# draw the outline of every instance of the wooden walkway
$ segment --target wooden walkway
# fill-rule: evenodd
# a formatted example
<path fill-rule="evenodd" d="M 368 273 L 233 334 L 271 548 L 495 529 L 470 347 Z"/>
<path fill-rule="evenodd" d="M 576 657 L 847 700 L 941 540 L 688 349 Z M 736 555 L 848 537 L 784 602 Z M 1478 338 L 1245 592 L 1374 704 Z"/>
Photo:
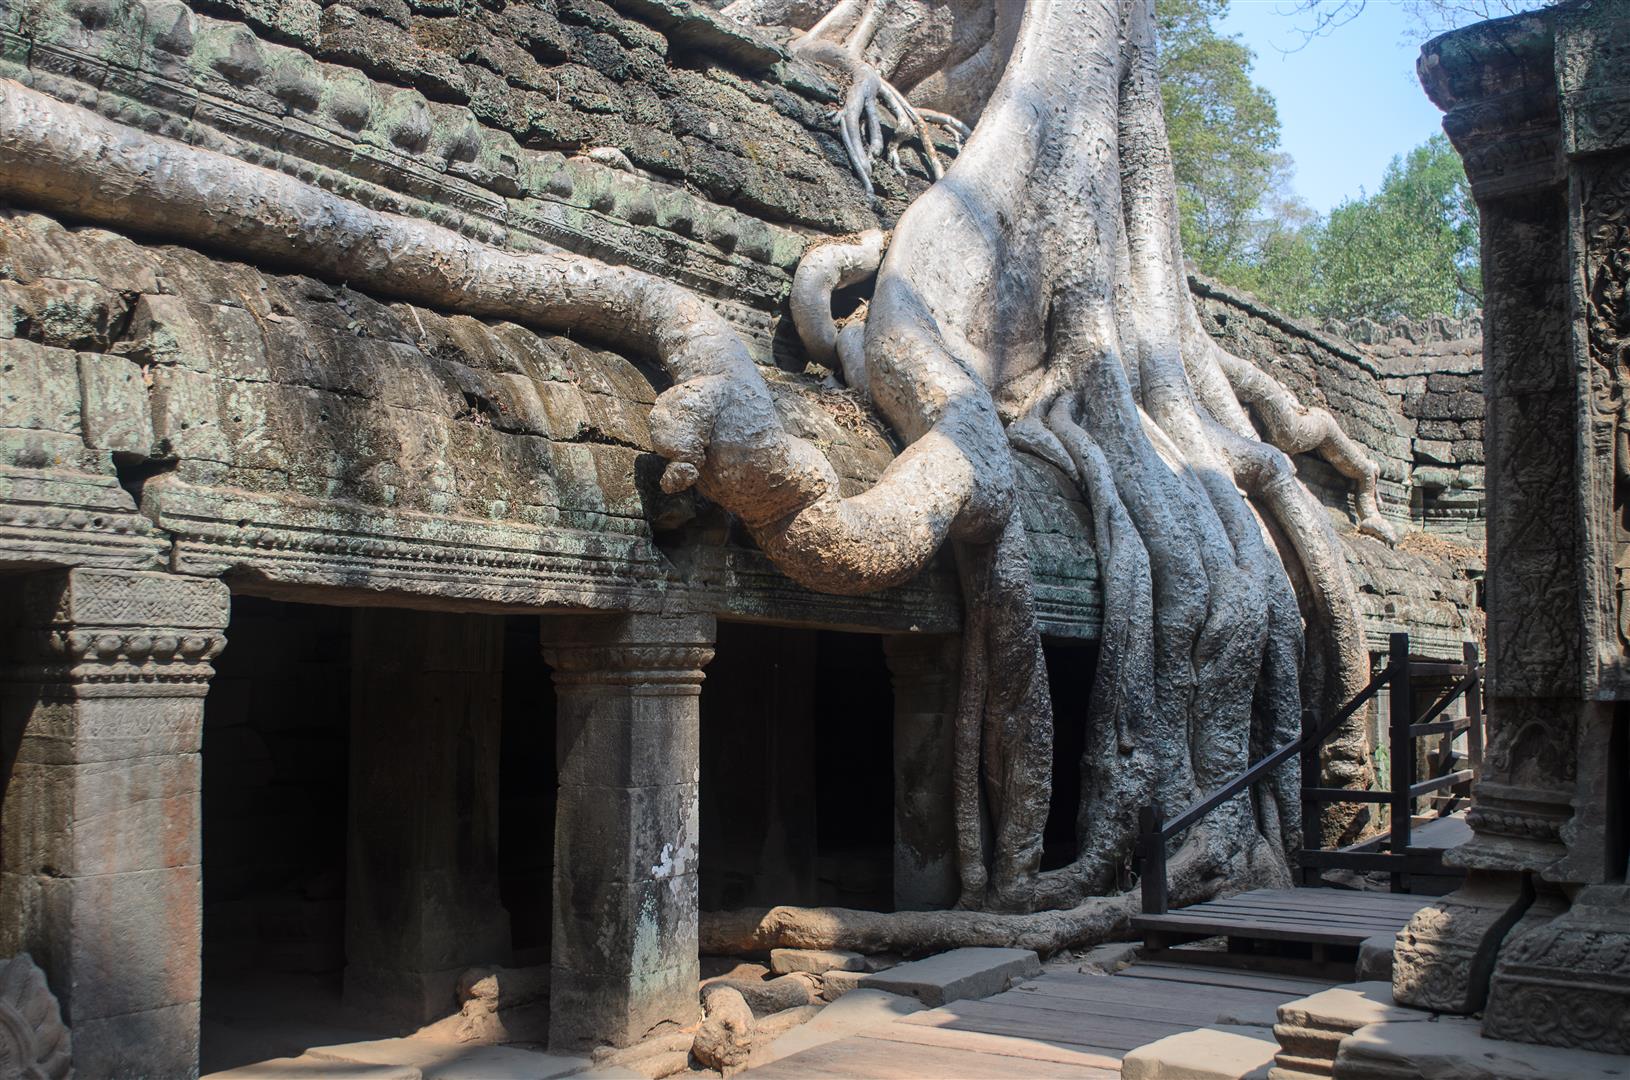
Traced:
<path fill-rule="evenodd" d="M 1169 1035 L 1219 1024 L 1259 1026 L 1267 1039 L 1279 1005 L 1329 988 L 1335 981 L 1256 973 L 1160 962 L 1140 962 L 1112 977 L 1054 970 L 1002 994 L 916 1013 L 749 1071 L 754 1080 L 934 1078 L 954 1080 L 985 1078 L 1059 1078 L 1063 1080 L 1108 1080 L 1119 1077 L 1121 1058 L 1130 1050 Z"/>
<path fill-rule="evenodd" d="M 1332 962 L 1350 965 L 1360 944 L 1369 937 L 1397 933 L 1430 898 L 1406 894 L 1352 891 L 1327 888 L 1263 889 L 1195 905 L 1161 915 L 1136 915 L 1132 923 L 1152 949 L 1160 949 L 1190 941 L 1219 936 L 1228 938 L 1231 955 L 1249 954 L 1261 944 L 1300 946 L 1312 964 Z"/>

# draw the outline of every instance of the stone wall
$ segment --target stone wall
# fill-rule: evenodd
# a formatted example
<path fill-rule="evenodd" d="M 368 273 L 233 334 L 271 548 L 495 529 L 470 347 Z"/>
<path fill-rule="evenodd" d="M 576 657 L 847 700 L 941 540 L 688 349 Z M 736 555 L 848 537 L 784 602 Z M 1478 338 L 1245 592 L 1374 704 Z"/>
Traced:
<path fill-rule="evenodd" d="M 1483 538 L 1484 495 L 1481 319 L 1439 319 L 1382 326 L 1366 320 L 1315 327 L 1287 318 L 1242 293 L 1194 275 L 1190 282 L 1206 329 L 1232 351 L 1274 375 L 1305 403 L 1327 408 L 1351 437 L 1364 446 L 1380 465 L 1379 493 L 1382 511 L 1402 539 L 1392 548 L 1354 530 L 1350 484 L 1326 463 L 1307 454 L 1295 459 L 1299 475 L 1326 505 L 1343 540 L 1367 618 L 1367 634 L 1373 652 L 1385 652 L 1388 632 L 1407 629 L 1420 652 L 1459 659 L 1461 642 L 1481 640 L 1479 583 L 1484 571 Z"/>

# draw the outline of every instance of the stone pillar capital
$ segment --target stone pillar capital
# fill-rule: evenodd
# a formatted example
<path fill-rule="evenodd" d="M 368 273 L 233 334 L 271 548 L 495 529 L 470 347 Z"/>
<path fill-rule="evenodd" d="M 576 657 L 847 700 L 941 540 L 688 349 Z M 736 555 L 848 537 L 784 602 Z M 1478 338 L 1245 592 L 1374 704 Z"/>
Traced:
<path fill-rule="evenodd" d="M 214 661 L 224 648 L 230 601 L 228 588 L 217 580 L 158 573 L 78 568 L 59 573 L 34 575 L 20 582 L 10 629 L 12 665 L 8 681 L 56 684 L 58 697 L 204 697 Z"/>
<path fill-rule="evenodd" d="M 545 616 L 541 621 L 542 655 L 554 671 L 554 681 L 558 687 L 597 685 L 626 687 L 632 693 L 648 696 L 699 696 L 704 669 L 714 656 L 715 620 L 711 615 L 666 615 L 628 614 L 607 616 Z"/>

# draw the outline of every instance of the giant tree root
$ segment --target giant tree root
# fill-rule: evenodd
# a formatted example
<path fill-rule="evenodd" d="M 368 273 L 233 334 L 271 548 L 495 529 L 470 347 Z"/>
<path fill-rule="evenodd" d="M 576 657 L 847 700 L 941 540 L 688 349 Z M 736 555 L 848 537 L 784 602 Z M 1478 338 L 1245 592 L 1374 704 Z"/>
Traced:
<path fill-rule="evenodd" d="M 700 950 L 704 955 L 737 955 L 759 953 L 775 948 L 840 949 L 864 953 L 896 952 L 919 955 L 966 947 L 1000 947 L 1032 949 L 1042 956 L 1133 936 L 1131 918 L 1141 910 L 1141 892 L 1135 891 L 1090 898 L 1073 907 L 1022 914 L 959 910 L 878 912 L 840 908 L 777 907 L 701 913 Z M 1218 861 L 1214 833 L 1197 828 L 1167 864 L 1172 905 L 1185 905 L 1256 886 L 1284 886 L 1271 862 L 1246 856 Z"/>
<path fill-rule="evenodd" d="M 842 949 L 865 953 L 898 952 L 921 954 L 965 947 L 1007 947 L 1031 949 L 1043 955 L 1131 934 L 1131 918 L 1141 907 L 1136 893 L 1091 899 L 1074 908 L 1025 914 L 1008 914 L 959 910 L 884 913 L 840 908 L 783 907 L 702 913 L 701 952 L 707 955 L 731 955 L 760 952 L 774 948 Z"/>

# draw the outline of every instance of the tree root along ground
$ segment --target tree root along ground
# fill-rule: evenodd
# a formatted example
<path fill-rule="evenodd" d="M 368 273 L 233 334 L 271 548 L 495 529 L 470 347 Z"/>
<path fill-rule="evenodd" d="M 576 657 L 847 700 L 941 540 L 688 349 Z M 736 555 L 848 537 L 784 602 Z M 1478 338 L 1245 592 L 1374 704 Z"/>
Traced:
<path fill-rule="evenodd" d="M 793 318 L 813 354 L 837 360 L 907 445 L 870 490 L 845 499 L 823 454 L 782 427 L 767 387 L 734 331 L 701 298 L 658 278 L 561 252 L 512 254 L 426 222 L 367 209 L 270 169 L 134 130 L 10 82 L 0 83 L 0 194 L 28 205 L 323 275 L 387 297 L 588 335 L 658 358 L 675 381 L 652 409 L 651 430 L 669 492 L 692 486 L 740 519 L 781 570 L 814 590 L 858 594 L 909 581 L 947 541 L 953 545 L 966 608 L 953 785 L 962 912 L 881 914 L 778 910 L 709 944 L 752 941 L 865 949 L 1033 942 L 1047 950 L 1116 932 L 1131 910 L 1123 889 L 1140 806 L 1157 799 L 1176 809 L 1245 769 L 1254 753 L 1297 736 L 1303 707 L 1326 711 L 1367 681 L 1367 658 L 1342 550 L 1323 508 L 1296 478 L 1285 452 L 1319 451 L 1356 482 L 1362 525 L 1385 535 L 1374 497 L 1375 466 L 1322 410 L 1308 411 L 1266 374 L 1225 352 L 1202 330 L 1183 275 L 1172 172 L 1155 77 L 1152 0 L 1069 0 L 1020 6 L 984 0 L 844 0 L 829 12 L 860 94 L 847 139 L 851 155 L 876 155 L 865 96 L 903 84 L 930 111 L 979 118 L 958 157 L 892 230 L 813 249 L 794 285 Z M 1024 532 L 1016 514 L 1015 447 L 1048 459 L 1078 484 L 1089 505 L 1104 589 L 1102 642 L 1088 716 L 1052 715 Z M 1282 883 L 1302 827 L 1294 763 L 1253 793 L 1223 806 L 1181 843 L 1173 896 L 1202 896 L 1230 882 Z M 1039 870 L 1056 723 L 1085 725 L 1077 862 L 1055 871 Z M 952 67 L 923 69 L 904 17 L 919 8 L 985 11 L 988 34 L 941 57 Z M 831 321 L 831 290 L 876 275 L 865 315 L 840 329 Z M 1363 780 L 1363 745 L 1349 740 L 1338 772 Z M 907 103 L 883 96 L 899 119 Z M 1259 438 L 1247 405 L 1274 443 Z"/>

